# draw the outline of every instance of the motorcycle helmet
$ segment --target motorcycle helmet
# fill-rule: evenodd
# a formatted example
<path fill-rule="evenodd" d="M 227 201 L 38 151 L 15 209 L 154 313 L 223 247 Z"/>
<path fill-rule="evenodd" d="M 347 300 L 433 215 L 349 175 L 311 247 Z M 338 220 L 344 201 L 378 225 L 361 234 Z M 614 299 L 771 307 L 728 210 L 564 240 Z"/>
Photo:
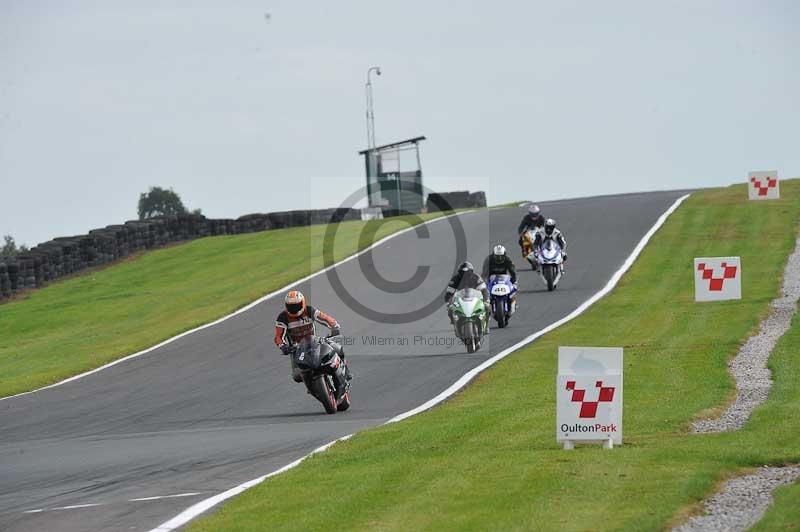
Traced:
<path fill-rule="evenodd" d="M 469 262 L 464 262 L 458 267 L 459 271 L 465 273 L 474 271 L 474 266 Z"/>
<path fill-rule="evenodd" d="M 555 230 L 556 224 L 555 220 L 551 218 L 549 218 L 545 221 L 544 228 L 545 233 L 547 236 L 551 236 Z"/>
<path fill-rule="evenodd" d="M 506 249 L 504 246 L 500 245 L 496 245 L 493 250 L 493 256 L 495 260 L 499 262 L 506 254 Z"/>
<path fill-rule="evenodd" d="M 296 318 L 303 314 L 306 309 L 306 301 L 304 295 L 299 291 L 290 291 L 285 298 L 285 307 L 288 314 L 291 318 Z"/>
<path fill-rule="evenodd" d="M 534 216 L 538 216 L 540 213 L 540 209 L 538 205 L 532 204 L 528 207 L 528 211 L 530 215 Z"/>

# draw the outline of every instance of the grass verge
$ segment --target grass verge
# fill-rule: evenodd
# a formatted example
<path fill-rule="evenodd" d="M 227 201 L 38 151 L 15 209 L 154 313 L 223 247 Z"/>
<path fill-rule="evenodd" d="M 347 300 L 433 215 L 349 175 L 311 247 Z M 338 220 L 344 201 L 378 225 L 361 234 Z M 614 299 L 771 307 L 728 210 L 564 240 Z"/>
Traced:
<path fill-rule="evenodd" d="M 55 283 L 48 287 L 30 292 L 27 297 L 0 305 L 0 397 L 34 389 L 95 368 L 223 316 L 289 283 L 323 268 L 322 247 L 326 226 L 317 225 L 241 235 L 203 238 L 182 245 L 146 252 L 136 259 Z M 356 221 L 339 223 L 333 252 L 337 261 L 367 247 L 377 240 L 415 224 L 441 216 L 437 213 L 366 222 Z"/>
<path fill-rule="evenodd" d="M 744 185 L 696 193 L 670 218 L 612 294 L 578 318 L 485 371 L 469 388 L 436 409 L 397 424 L 366 431 L 304 462 L 301 466 L 245 492 L 210 516 L 193 523 L 189 530 L 322 530 L 336 522 L 336 528 L 350 530 L 535 530 L 658 529 L 672 524 L 712 490 L 719 480 L 744 468 L 800 461 L 800 322 L 781 341 L 771 362 L 776 382 L 768 403 L 737 434 L 688 435 L 689 423 L 698 413 L 717 407 L 730 398 L 734 387 L 725 364 L 768 311 L 768 302 L 777 295 L 783 268 L 794 243 L 794 231 L 800 212 L 800 180 L 782 182 L 783 199 L 775 202 L 747 202 Z M 607 453 L 598 447 L 580 447 L 574 452 L 561 451 L 554 439 L 556 354 L 559 344 L 625 346 L 625 445 Z M 693 299 L 692 260 L 695 256 L 742 256 L 744 300 L 697 305 Z M 796 501 L 797 487 L 781 491 L 779 503 L 769 517 L 776 523 L 797 523 L 797 509 L 779 509 Z M 312 492 L 314 504 L 297 507 Z"/>

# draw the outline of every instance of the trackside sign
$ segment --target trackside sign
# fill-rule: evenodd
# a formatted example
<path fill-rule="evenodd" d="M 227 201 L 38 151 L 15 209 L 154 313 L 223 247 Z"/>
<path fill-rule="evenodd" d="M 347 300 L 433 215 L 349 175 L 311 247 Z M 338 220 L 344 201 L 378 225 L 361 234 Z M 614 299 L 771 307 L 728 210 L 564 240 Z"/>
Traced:
<path fill-rule="evenodd" d="M 712 258 L 694 258 L 695 298 L 697 302 L 736 300 L 742 298 L 742 270 L 740 257 L 716 257 Z"/>
<path fill-rule="evenodd" d="M 556 384 L 557 404 L 557 414 L 556 427 L 557 441 L 564 444 L 565 449 L 572 449 L 575 442 L 592 442 L 603 443 L 605 448 L 612 448 L 614 444 L 620 445 L 622 441 L 623 385 L 623 348 L 559 347 L 558 375 Z"/>
<path fill-rule="evenodd" d="M 748 177 L 748 196 L 750 200 L 763 200 L 780 199 L 780 186 L 778 178 L 778 171 L 757 171 L 749 172 Z"/>

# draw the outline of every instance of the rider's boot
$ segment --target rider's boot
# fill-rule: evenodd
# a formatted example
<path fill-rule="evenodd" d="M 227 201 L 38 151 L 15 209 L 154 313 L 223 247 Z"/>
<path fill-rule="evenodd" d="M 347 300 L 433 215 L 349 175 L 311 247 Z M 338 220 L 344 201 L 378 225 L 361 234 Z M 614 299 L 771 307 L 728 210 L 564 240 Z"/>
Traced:
<path fill-rule="evenodd" d="M 352 380 L 353 376 L 350 370 L 349 365 L 346 360 L 346 359 L 343 347 L 340 347 L 338 353 L 340 357 L 341 361 L 344 365 L 345 373 L 345 378 L 348 382 Z"/>
<path fill-rule="evenodd" d="M 515 297 L 511 299 L 511 302 L 509 316 L 511 316 L 516 312 L 517 304 L 516 297 Z"/>

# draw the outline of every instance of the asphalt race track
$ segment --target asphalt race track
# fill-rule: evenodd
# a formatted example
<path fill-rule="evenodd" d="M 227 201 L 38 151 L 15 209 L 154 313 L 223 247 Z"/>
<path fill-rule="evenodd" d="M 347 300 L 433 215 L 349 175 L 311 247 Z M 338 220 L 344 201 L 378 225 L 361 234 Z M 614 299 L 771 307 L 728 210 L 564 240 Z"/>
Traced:
<path fill-rule="evenodd" d="M 476 355 L 467 355 L 463 346 L 451 343 L 454 337 L 443 307 L 430 317 L 394 326 L 364 318 L 346 306 L 323 274 L 300 286 L 313 304 L 337 317 L 351 343 L 346 350 L 354 374 L 352 410 L 344 414 L 325 416 L 322 406 L 305 393 L 303 385 L 290 381 L 288 362 L 272 344 L 274 320 L 283 303 L 277 296 L 216 326 L 192 334 L 155 351 L 62 386 L 0 402 L 0 530 L 51 531 L 150 530 L 196 502 L 281 467 L 336 438 L 381 423 L 432 398 L 485 359 L 569 313 L 605 285 L 657 218 L 683 193 L 657 192 L 541 203 L 545 216 L 556 218 L 568 241 L 568 270 L 556 293 L 547 293 L 542 282 L 519 257 L 516 230 L 525 209 L 500 209 L 459 215 L 467 238 L 467 256 L 478 268 L 494 243 L 504 243 L 520 269 L 520 308 L 506 330 L 493 330 L 487 345 Z M 421 264 L 431 267 L 422 285 L 408 293 L 388 294 L 367 282 L 356 259 L 336 268 L 343 284 L 358 301 L 379 312 L 398 314 L 418 310 L 439 297 L 455 267 L 456 248 L 450 223 L 441 220 L 428 225 L 428 239 L 410 231 L 379 246 L 372 254 L 376 271 L 393 283 L 409 279 Z"/>

